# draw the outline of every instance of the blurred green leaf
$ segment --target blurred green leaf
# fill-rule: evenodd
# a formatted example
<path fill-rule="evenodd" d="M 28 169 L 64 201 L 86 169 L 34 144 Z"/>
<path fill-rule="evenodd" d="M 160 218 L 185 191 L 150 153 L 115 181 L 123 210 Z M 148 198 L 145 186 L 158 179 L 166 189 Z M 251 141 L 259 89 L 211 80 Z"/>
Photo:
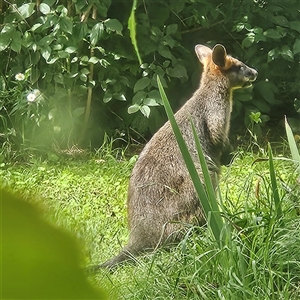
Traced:
<path fill-rule="evenodd" d="M 178 24 L 171 24 L 167 26 L 166 30 L 166 34 L 175 34 L 178 30 Z"/>
<path fill-rule="evenodd" d="M 34 7 L 35 9 L 35 3 L 32 3 L 28 4 L 24 4 L 18 8 L 18 11 L 21 16 L 21 17 L 25 19 L 29 17 L 35 12 Z"/>
<path fill-rule="evenodd" d="M 62 30 L 63 31 L 67 33 L 72 34 L 73 27 L 73 23 L 71 19 L 69 17 L 65 16 L 60 18 L 59 23 L 60 27 Z"/>
<path fill-rule="evenodd" d="M 50 13 L 51 10 L 48 4 L 44 3 L 42 3 L 39 5 L 39 9 L 41 13 L 46 14 Z"/>
<path fill-rule="evenodd" d="M 11 34 L 9 33 L 1 33 L 0 36 L 0 52 L 4 50 L 10 45 L 11 39 Z"/>
<path fill-rule="evenodd" d="M 286 60 L 293 62 L 294 61 L 294 57 L 293 53 L 289 47 L 290 46 L 284 45 L 280 51 L 281 56 Z"/>
<path fill-rule="evenodd" d="M 134 89 L 135 94 L 137 91 L 143 90 L 150 85 L 151 81 L 149 78 L 143 78 L 139 79 L 136 83 L 135 82 Z"/>
<path fill-rule="evenodd" d="M 118 34 L 122 34 L 123 27 L 119 20 L 115 19 L 109 19 L 104 22 L 105 27 L 110 30 L 113 31 L 117 32 Z"/>
<path fill-rule="evenodd" d="M 128 110 L 127 110 L 129 114 L 132 114 L 140 110 L 140 105 L 135 103 L 135 104 L 132 105 L 128 107 Z"/>
<path fill-rule="evenodd" d="M 294 44 L 293 49 L 294 55 L 300 53 L 300 37 L 298 40 L 297 38 Z"/>
<path fill-rule="evenodd" d="M 282 36 L 277 30 L 273 29 L 269 29 L 265 31 L 264 34 L 267 37 L 272 39 L 276 39 L 276 40 L 281 38 Z"/>
<path fill-rule="evenodd" d="M 85 107 L 80 107 L 76 108 L 74 111 L 73 109 L 72 116 L 75 118 L 77 118 L 84 114 L 85 110 Z"/>
<path fill-rule="evenodd" d="M 246 38 L 242 41 L 242 47 L 248 48 L 254 43 L 255 39 L 255 35 L 253 33 L 249 33 Z"/>
<path fill-rule="evenodd" d="M 102 38 L 104 31 L 104 26 L 102 22 L 101 22 L 94 25 L 91 31 L 90 37 L 91 45 L 94 46 L 96 45 L 98 41 Z"/>
<path fill-rule="evenodd" d="M 291 28 L 299 32 L 297 33 L 300 33 L 300 21 L 291 21 L 289 24 Z"/>
<path fill-rule="evenodd" d="M 147 105 L 142 105 L 140 108 L 140 110 L 145 117 L 149 118 L 151 110 L 150 109 Z"/>

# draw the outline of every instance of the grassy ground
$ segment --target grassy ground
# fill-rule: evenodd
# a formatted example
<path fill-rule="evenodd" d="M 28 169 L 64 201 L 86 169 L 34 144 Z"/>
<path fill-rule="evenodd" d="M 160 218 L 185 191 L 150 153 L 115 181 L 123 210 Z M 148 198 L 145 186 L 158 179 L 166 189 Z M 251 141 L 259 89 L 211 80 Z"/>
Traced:
<path fill-rule="evenodd" d="M 283 217 L 279 219 L 274 212 L 273 193 L 270 182 L 268 161 L 262 160 L 267 156 L 261 148 L 258 155 L 251 152 L 238 151 L 232 165 L 228 168 L 224 167 L 220 187 L 224 212 L 231 225 L 234 221 L 229 239 L 222 249 L 217 248 L 210 231 L 205 228 L 188 228 L 186 239 L 179 245 L 168 252 L 163 250 L 140 258 L 135 266 L 128 264 L 118 268 L 113 275 L 103 270 L 90 278 L 95 285 L 107 288 L 110 292 L 110 299 L 270 299 L 300 299 L 300 264 L 299 175 L 290 161 L 282 159 L 274 160 L 283 212 Z M 48 220 L 69 231 L 82 242 L 83 266 L 100 263 L 116 254 L 127 239 L 126 216 L 126 199 L 128 179 L 136 158 L 125 159 L 123 155 L 109 149 L 103 149 L 91 157 L 64 159 L 54 163 L 46 160 L 33 159 L 25 164 L 1 164 L 0 171 L 3 185 L 21 193 L 30 201 L 36 203 Z"/>

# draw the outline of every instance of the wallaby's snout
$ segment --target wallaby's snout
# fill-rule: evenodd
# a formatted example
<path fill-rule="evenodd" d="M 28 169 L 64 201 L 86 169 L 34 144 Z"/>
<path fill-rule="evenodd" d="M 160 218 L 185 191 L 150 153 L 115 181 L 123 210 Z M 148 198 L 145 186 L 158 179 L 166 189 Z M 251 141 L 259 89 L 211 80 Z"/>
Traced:
<path fill-rule="evenodd" d="M 252 81 L 253 82 L 257 79 L 258 73 L 255 69 L 251 68 L 246 66 L 245 79 L 246 80 L 244 85 L 242 86 L 244 87 L 248 87 L 252 85 Z"/>

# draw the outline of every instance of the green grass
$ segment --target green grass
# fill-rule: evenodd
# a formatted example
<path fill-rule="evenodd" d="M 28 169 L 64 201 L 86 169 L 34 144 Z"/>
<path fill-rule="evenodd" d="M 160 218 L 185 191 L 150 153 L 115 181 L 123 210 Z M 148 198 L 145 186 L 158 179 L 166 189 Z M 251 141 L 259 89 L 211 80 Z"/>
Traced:
<path fill-rule="evenodd" d="M 221 204 L 231 235 L 225 247 L 219 249 L 211 232 L 205 228 L 191 228 L 183 242 L 169 251 L 160 250 L 139 259 L 137 265 L 126 264 L 120 267 L 112 274 L 102 270 L 90 279 L 95 285 L 109 289 L 111 299 L 261 299 L 299 299 L 300 295 L 300 202 L 299 173 L 295 173 L 295 166 L 292 161 L 274 158 L 274 165 L 282 211 L 282 218 L 276 218 L 270 174 L 269 161 L 259 159 L 267 157 L 267 151 L 255 155 L 239 149 L 231 167 L 223 169 L 220 185 L 221 195 Z M 103 262 L 117 253 L 126 242 L 128 232 L 126 226 L 126 208 L 127 186 L 131 170 L 137 157 L 128 160 L 110 149 L 103 149 L 95 155 L 77 159 L 63 159 L 55 163 L 44 160 L 33 159 L 27 163 L 1 164 L 0 175 L 3 185 L 21 193 L 31 202 L 35 202 L 50 221 L 69 231 L 82 242 L 83 266 Z"/>

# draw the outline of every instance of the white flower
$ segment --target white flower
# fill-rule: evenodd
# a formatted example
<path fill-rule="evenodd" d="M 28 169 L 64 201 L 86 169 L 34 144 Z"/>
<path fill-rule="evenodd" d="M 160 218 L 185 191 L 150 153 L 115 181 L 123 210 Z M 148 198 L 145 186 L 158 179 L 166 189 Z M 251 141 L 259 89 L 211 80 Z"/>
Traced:
<path fill-rule="evenodd" d="M 31 92 L 37 97 L 41 94 L 40 91 L 41 90 L 35 89 Z"/>
<path fill-rule="evenodd" d="M 15 79 L 18 81 L 23 81 L 25 79 L 25 75 L 23 73 L 19 73 L 15 75 Z"/>
<path fill-rule="evenodd" d="M 33 93 L 29 93 L 27 96 L 27 101 L 30 102 L 34 102 L 35 101 L 37 96 L 32 92 Z"/>
<path fill-rule="evenodd" d="M 27 96 L 27 101 L 29 102 L 33 102 L 37 101 L 40 96 L 41 98 L 41 94 L 40 90 L 36 89 L 32 90 Z"/>

